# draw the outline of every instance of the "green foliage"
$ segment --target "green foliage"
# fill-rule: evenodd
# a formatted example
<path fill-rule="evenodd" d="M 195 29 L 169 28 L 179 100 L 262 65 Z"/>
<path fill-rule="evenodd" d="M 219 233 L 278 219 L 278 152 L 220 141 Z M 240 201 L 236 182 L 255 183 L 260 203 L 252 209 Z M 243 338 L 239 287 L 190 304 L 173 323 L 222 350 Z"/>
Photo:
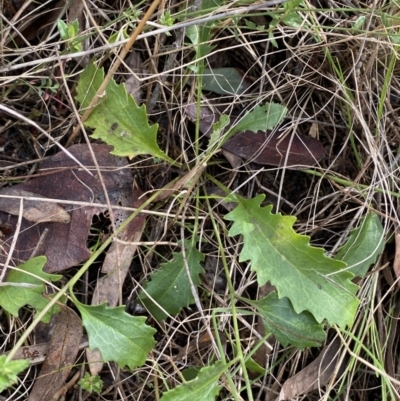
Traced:
<path fill-rule="evenodd" d="M 103 383 L 102 379 L 97 375 L 93 376 L 86 372 L 83 378 L 82 377 L 78 383 L 78 384 L 82 389 L 91 393 L 94 392 L 99 394 L 102 391 Z"/>
<path fill-rule="evenodd" d="M 59 31 L 60 35 L 63 40 L 67 41 L 67 51 L 70 53 L 74 53 L 82 51 L 82 42 L 84 38 L 78 38 L 79 30 L 79 23 L 77 19 L 68 24 L 66 24 L 63 20 L 59 19 L 57 22 L 57 27 Z"/>
<path fill-rule="evenodd" d="M 110 152 L 116 156 L 133 158 L 138 155 L 149 154 L 172 163 L 174 162 L 157 146 L 156 138 L 158 126 L 156 124 L 149 127 L 145 106 L 138 107 L 132 97 L 126 93 L 126 89 L 124 85 L 118 85 L 113 79 L 107 87 L 104 93 L 88 118 L 85 122 L 85 125 L 96 129 L 92 135 L 93 138 L 102 140 L 108 144 L 114 146 L 114 151 Z M 104 79 L 104 69 L 98 69 L 92 62 L 82 73 L 79 80 L 76 99 L 80 102 L 83 109 L 89 106 L 91 100 L 102 83 Z"/>
<path fill-rule="evenodd" d="M 215 397 L 219 394 L 220 388 L 218 385 L 218 381 L 223 372 L 226 370 L 227 366 L 220 361 L 212 365 L 201 369 L 196 378 L 188 382 L 186 382 L 163 394 L 160 401 L 215 401 Z"/>
<path fill-rule="evenodd" d="M 257 106 L 252 110 L 245 115 L 237 124 L 230 129 L 227 136 L 228 138 L 240 132 L 249 131 L 255 132 L 259 131 L 263 131 L 272 130 L 277 125 L 282 122 L 285 117 L 287 113 L 286 107 L 276 103 L 267 103 L 261 106 Z"/>
<path fill-rule="evenodd" d="M 178 314 L 181 308 L 189 306 L 193 301 L 190 283 L 185 266 L 182 253 L 173 253 L 173 260 L 163 264 L 161 269 L 151 275 L 151 281 L 144 285 L 144 290 L 140 290 L 139 297 L 140 301 L 148 310 L 156 320 L 164 320 L 167 316 L 166 312 L 172 315 Z M 185 241 L 185 251 L 187 263 L 190 271 L 191 279 L 194 285 L 200 285 L 200 280 L 199 275 L 205 271 L 200 264 L 204 259 L 204 255 L 197 250 L 194 242 L 189 241 Z"/>
<path fill-rule="evenodd" d="M 252 110 L 247 113 L 241 118 L 239 122 L 227 130 L 223 136 L 221 136 L 225 128 L 229 125 L 230 121 L 229 117 L 225 115 L 221 115 L 219 121 L 213 125 L 213 131 L 210 137 L 209 149 L 221 140 L 222 137 L 224 142 L 225 141 L 239 132 L 250 131 L 255 133 L 259 131 L 265 132 L 274 128 L 284 119 L 287 113 L 287 109 L 282 105 L 275 103 L 267 103 L 261 106 L 257 106 Z"/>
<path fill-rule="evenodd" d="M 311 347 L 316 347 L 321 346 L 326 337 L 322 324 L 317 323 L 311 314 L 307 312 L 303 312 L 298 314 L 294 311 L 292 306 L 288 298 L 283 298 L 279 299 L 275 291 L 266 297 L 256 301 L 246 300 L 249 304 L 254 306 L 262 317 L 266 330 L 272 333 L 283 346 L 293 345 L 300 349 Z"/>
<path fill-rule="evenodd" d="M 309 237 L 297 234 L 292 227 L 296 219 L 295 217 L 271 213 L 272 206 L 261 208 L 260 205 L 265 196 L 261 195 L 253 199 L 247 200 L 237 198 L 239 205 L 224 218 L 234 222 L 229 232 L 231 236 L 242 234 L 244 242 L 243 248 L 240 254 L 240 262 L 251 260 L 251 269 L 256 272 L 259 285 L 263 285 L 269 280 L 277 289 L 279 298 L 288 297 L 296 313 L 309 311 L 320 324 L 324 319 L 331 325 L 336 324 L 343 329 L 352 325 L 359 301 L 355 296 L 358 287 L 351 282 L 353 274 L 343 270 L 346 264 L 324 255 L 323 249 L 310 246 Z"/>
<path fill-rule="evenodd" d="M 221 136 L 225 128 L 229 125 L 230 121 L 229 117 L 225 115 L 222 115 L 217 123 L 213 124 L 213 130 L 211 134 L 209 143 L 208 147 L 209 149 L 211 148 L 221 140 Z"/>
<path fill-rule="evenodd" d="M 362 277 L 365 275 L 371 265 L 375 263 L 377 259 L 382 252 L 385 244 L 383 227 L 377 214 L 370 212 L 362 218 L 359 227 L 351 231 L 347 242 L 344 246 L 340 248 L 336 255 L 336 259 L 344 261 L 349 266 L 348 270 L 352 272 L 355 276 Z"/>
<path fill-rule="evenodd" d="M 160 24 L 167 26 L 169 26 L 168 27 L 173 25 L 175 20 L 171 16 L 171 14 L 169 10 L 167 10 L 161 15 L 160 20 Z M 166 36 L 171 36 L 171 34 L 170 32 L 166 32 Z"/>
<path fill-rule="evenodd" d="M 43 272 L 43 268 L 47 260 L 45 256 L 38 256 L 30 260 L 23 264 L 19 265 L 17 269 L 12 269 L 7 275 L 6 280 L 0 288 L 0 306 L 5 310 L 17 318 L 20 307 L 21 308 L 28 304 L 39 312 L 47 305 L 49 301 L 41 295 L 45 292 L 44 281 L 57 281 L 61 279 L 61 275 L 50 274 Z M 48 323 L 52 315 L 58 311 L 58 307 L 53 307 L 45 316 L 42 321 Z"/>
<path fill-rule="evenodd" d="M 189 26 L 186 30 L 186 35 L 190 40 L 195 47 L 196 56 L 196 60 L 198 60 L 210 53 L 214 48 L 216 46 L 210 46 L 205 43 L 210 41 L 212 37 L 211 30 L 213 26 L 213 22 L 211 22 L 200 25 L 195 25 Z M 201 7 L 200 11 L 204 13 L 210 12 L 213 9 L 217 8 L 221 2 L 216 0 L 205 0 L 201 2 Z M 195 69 L 195 72 L 201 72 L 199 71 Z"/>
<path fill-rule="evenodd" d="M 10 361 L 6 362 L 7 355 L 0 355 L 0 392 L 1 392 L 18 381 L 17 375 L 26 369 L 30 364 L 30 360 L 18 360 Z"/>
<path fill-rule="evenodd" d="M 94 306 L 85 305 L 75 301 L 76 305 L 81 313 L 83 324 L 89 336 L 89 344 L 91 350 L 95 349 L 99 350 L 105 362 L 114 361 L 123 369 L 126 365 L 131 369 L 144 364 L 147 355 L 151 350 L 155 343 L 153 336 L 156 330 L 150 327 L 145 324 L 146 317 L 135 317 L 126 313 L 123 306 L 119 307 L 109 308 L 105 304 Z"/>
<path fill-rule="evenodd" d="M 243 93 L 249 86 L 244 79 L 237 69 L 229 67 L 231 68 L 216 68 L 212 70 L 205 68 L 203 72 L 202 81 L 202 89 L 204 90 L 211 91 L 218 94 L 234 94 L 239 95 Z"/>

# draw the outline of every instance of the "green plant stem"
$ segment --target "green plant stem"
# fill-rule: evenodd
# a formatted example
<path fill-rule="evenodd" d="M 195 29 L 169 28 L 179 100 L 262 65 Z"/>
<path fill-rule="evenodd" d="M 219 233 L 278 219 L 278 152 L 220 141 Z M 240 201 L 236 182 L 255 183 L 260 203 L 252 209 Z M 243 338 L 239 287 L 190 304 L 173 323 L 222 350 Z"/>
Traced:
<path fill-rule="evenodd" d="M 121 224 L 119 228 L 94 252 L 88 260 L 71 279 L 65 286 L 61 288 L 57 294 L 52 299 L 43 309 L 42 311 L 37 314 L 30 325 L 24 332 L 7 356 L 6 362 L 10 362 L 13 358 L 18 350 L 23 346 L 28 337 L 37 325 L 46 314 L 56 303 L 59 299 L 69 291 L 70 295 L 74 302 L 79 303 L 79 302 L 73 293 L 73 287 L 80 278 L 87 270 L 96 259 L 108 246 L 113 240 L 132 220 L 156 198 L 158 197 L 162 190 L 155 193 L 147 200 Z"/>
<path fill-rule="evenodd" d="M 333 176 L 329 174 L 319 172 L 315 170 L 309 169 L 302 170 L 302 172 L 319 177 L 328 179 L 339 184 L 343 185 L 347 187 L 351 187 L 361 192 L 368 190 L 372 190 L 379 193 L 390 195 L 397 198 L 400 198 L 400 194 L 396 192 L 390 191 L 377 187 L 371 187 L 370 185 L 358 184 L 346 179 L 341 178 Z"/>
<path fill-rule="evenodd" d="M 391 55 L 390 61 L 387 69 L 385 72 L 385 77 L 382 88 L 379 101 L 377 115 L 377 121 L 379 122 L 381 121 L 384 109 L 385 101 L 391 81 L 392 76 L 393 72 L 397 59 L 397 52 L 393 52 Z M 381 127 L 379 123 L 376 126 L 376 136 L 378 136 L 380 132 Z"/>
<path fill-rule="evenodd" d="M 245 359 L 242 351 L 239 330 L 238 324 L 237 313 L 235 303 L 235 293 L 232 281 L 229 272 L 229 270 L 224 251 L 221 252 L 221 257 L 224 268 L 228 286 L 229 290 L 230 300 L 232 311 L 232 317 L 234 330 L 236 354 L 239 358 L 241 366 L 243 370 L 243 374 L 246 385 L 248 400 L 253 401 L 252 391 L 245 363 Z M 215 220 L 212 210 L 211 206 L 208 199 L 206 199 L 207 206 L 209 211 L 210 211 L 209 215 L 213 226 L 215 235 L 220 249 L 222 250 L 224 249 L 219 232 L 219 228 Z M 224 360 L 225 364 L 227 362 Z"/>

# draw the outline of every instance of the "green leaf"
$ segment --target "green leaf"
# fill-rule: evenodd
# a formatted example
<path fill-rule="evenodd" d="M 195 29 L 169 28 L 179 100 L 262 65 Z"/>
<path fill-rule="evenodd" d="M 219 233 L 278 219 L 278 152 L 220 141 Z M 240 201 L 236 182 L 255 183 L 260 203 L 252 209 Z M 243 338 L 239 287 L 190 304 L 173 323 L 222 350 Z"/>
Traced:
<path fill-rule="evenodd" d="M 79 380 L 78 384 L 82 389 L 91 393 L 94 392 L 100 394 L 102 390 L 103 384 L 104 384 L 100 376 L 96 375 L 92 376 L 87 371 L 84 376 L 84 377 Z"/>
<path fill-rule="evenodd" d="M 60 35 L 63 40 L 65 40 L 69 39 L 68 26 L 63 20 L 59 19 L 57 21 L 57 27 L 59 31 Z"/>
<path fill-rule="evenodd" d="M 351 231 L 347 243 L 342 247 L 338 251 L 335 258 L 344 262 L 349 266 L 348 270 L 352 272 L 355 276 L 362 277 L 365 275 L 371 265 L 375 263 L 377 259 L 382 252 L 385 246 L 384 235 L 384 231 L 378 215 L 370 211 L 366 216 L 361 219 L 359 227 Z"/>
<path fill-rule="evenodd" d="M 76 303 L 82 317 L 83 324 L 89 336 L 89 344 L 91 350 L 95 349 L 99 350 L 105 362 L 112 361 L 116 362 L 121 368 L 128 366 L 131 370 L 138 366 L 142 366 L 145 362 L 147 354 L 151 351 L 155 343 L 153 336 L 156 330 L 150 327 L 145 324 L 146 318 L 133 316 L 126 313 L 123 306 L 110 308 L 104 304 L 93 306 Z"/>
<path fill-rule="evenodd" d="M 212 70 L 205 68 L 203 72 L 202 79 L 202 89 L 205 90 L 211 91 L 218 94 L 242 94 L 250 85 L 245 81 L 244 77 L 240 74 L 238 70 L 234 68 L 216 68 Z"/>
<path fill-rule="evenodd" d="M 288 298 L 283 298 L 279 299 L 275 291 L 264 298 L 256 301 L 250 300 L 245 300 L 251 305 L 255 306 L 262 317 L 266 330 L 272 333 L 283 346 L 292 345 L 300 349 L 311 347 L 317 347 L 321 346 L 326 337 L 322 324 L 317 323 L 311 314 L 307 312 L 303 312 L 299 314 L 295 312 Z"/>
<path fill-rule="evenodd" d="M 213 124 L 213 130 L 210 136 L 209 144 L 208 145 L 208 149 L 212 148 L 221 138 L 224 129 L 228 126 L 230 122 L 230 118 L 226 115 L 222 115 L 217 123 Z"/>
<path fill-rule="evenodd" d="M 79 29 L 79 23 L 78 19 L 74 19 L 68 26 L 68 30 L 69 36 L 70 38 L 74 38 L 78 35 Z"/>
<path fill-rule="evenodd" d="M 6 362 L 7 356 L 5 355 L 0 355 L 0 392 L 1 392 L 12 385 L 18 381 L 17 375 L 26 369 L 30 364 L 30 360 L 15 360 Z"/>
<path fill-rule="evenodd" d="M 173 253 L 173 260 L 169 262 L 162 264 L 162 268 L 151 275 L 151 281 L 144 285 L 144 290 L 140 290 L 139 297 L 141 303 L 145 306 L 155 319 L 159 321 L 165 319 L 168 315 L 163 310 L 165 310 L 168 314 L 173 315 L 178 314 L 182 307 L 186 307 L 193 303 L 193 298 L 190 283 L 185 266 L 182 253 Z M 204 255 L 198 251 L 192 241 L 185 241 L 186 258 L 189 268 L 192 281 L 194 285 L 200 285 L 200 280 L 199 275 L 205 271 L 200 264 L 204 259 Z M 161 311 L 159 304 L 163 309 Z"/>
<path fill-rule="evenodd" d="M 276 103 L 267 103 L 261 106 L 256 106 L 253 110 L 249 112 L 233 127 L 231 129 L 228 134 L 229 137 L 239 132 L 250 131 L 254 132 L 271 130 L 283 120 L 287 113 L 286 107 Z"/>
<path fill-rule="evenodd" d="M 215 401 L 215 397 L 218 395 L 221 388 L 218 384 L 219 379 L 228 366 L 219 361 L 214 364 L 214 365 L 202 368 L 195 379 L 184 383 L 169 391 L 165 392 L 161 398 L 161 401 Z"/>
<path fill-rule="evenodd" d="M 286 25 L 290 27 L 296 28 L 300 28 L 303 25 L 308 26 L 306 25 L 305 25 L 303 20 L 300 15 L 296 12 L 291 12 L 287 14 L 282 18 L 282 22 Z"/>
<path fill-rule="evenodd" d="M 261 195 L 249 200 L 235 198 L 240 204 L 224 218 L 234 222 L 229 232 L 231 236 L 242 234 L 244 242 L 243 248 L 240 254 L 240 262 L 251 260 L 251 269 L 256 272 L 259 285 L 263 285 L 269 280 L 277 289 L 279 298 L 285 297 L 289 298 L 296 313 L 309 311 L 320 324 L 325 318 L 330 325 L 336 324 L 342 328 L 352 325 L 359 301 L 355 296 L 358 287 L 351 282 L 353 274 L 343 270 L 346 264 L 324 255 L 323 249 L 310 246 L 308 236 L 300 235 L 295 232 L 292 227 L 296 219 L 295 217 L 271 213 L 272 206 L 261 208 L 260 205 L 266 196 Z"/>
<path fill-rule="evenodd" d="M 124 85 L 119 85 L 112 79 L 104 93 L 88 118 L 85 122 L 85 125 L 96 129 L 92 135 L 93 138 L 102 140 L 108 144 L 114 146 L 114 151 L 111 153 L 121 157 L 127 157 L 132 158 L 138 155 L 147 154 L 158 157 L 171 163 L 174 162 L 157 146 L 156 137 L 158 128 L 157 124 L 149 126 L 145 106 L 138 107 L 131 95 L 127 94 L 126 89 Z M 87 107 L 97 91 L 104 79 L 104 73 L 103 69 L 98 69 L 92 62 L 82 73 L 79 80 L 76 99 L 80 102 L 83 109 Z"/>
<path fill-rule="evenodd" d="M 34 308 L 39 312 L 48 304 L 49 300 L 41 296 L 45 291 L 45 286 L 44 281 L 57 281 L 61 279 L 61 275 L 50 274 L 43 272 L 43 268 L 47 260 L 45 256 L 39 256 L 29 260 L 25 263 L 18 266 L 18 270 L 13 268 L 8 274 L 5 282 L 0 288 L 0 306 L 5 310 L 17 318 L 19 309 L 25 305 L 29 305 Z M 42 320 L 44 322 L 49 322 L 52 315 L 58 311 L 59 307 L 54 307 L 46 314 Z"/>

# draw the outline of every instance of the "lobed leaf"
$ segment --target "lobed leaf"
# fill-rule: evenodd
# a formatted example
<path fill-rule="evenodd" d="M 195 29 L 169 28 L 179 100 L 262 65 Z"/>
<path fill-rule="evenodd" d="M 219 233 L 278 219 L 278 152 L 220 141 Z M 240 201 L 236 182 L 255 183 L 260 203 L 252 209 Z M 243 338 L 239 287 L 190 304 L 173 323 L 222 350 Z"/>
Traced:
<path fill-rule="evenodd" d="M 244 242 L 243 248 L 240 254 L 240 262 L 251 260 L 251 269 L 256 272 L 259 285 L 263 285 L 269 280 L 277 289 L 279 298 L 285 297 L 289 298 L 296 313 L 309 311 L 320 324 L 325 318 L 330 325 L 336 324 L 342 328 L 352 325 L 359 301 L 355 296 L 358 287 L 351 282 L 353 274 L 343 270 L 347 264 L 325 256 L 322 248 L 312 247 L 309 243 L 309 237 L 297 234 L 292 227 L 296 219 L 295 217 L 271 213 L 272 206 L 260 207 L 261 202 L 265 199 L 263 194 L 249 200 L 237 198 L 239 205 L 224 218 L 234 222 L 229 232 L 231 236 L 242 234 Z"/>
<path fill-rule="evenodd" d="M 105 304 L 90 306 L 78 303 L 76 305 L 81 313 L 83 324 L 89 336 L 89 344 L 91 350 L 95 349 L 99 350 L 105 362 L 114 361 L 122 368 L 128 366 L 131 370 L 144 364 L 148 353 L 153 347 L 155 343 L 153 336 L 156 330 L 150 327 L 145 324 L 146 318 L 133 316 L 126 313 L 123 306 L 112 308 L 107 307 Z"/>
<path fill-rule="evenodd" d="M 185 266 L 182 253 L 173 253 L 173 260 L 163 264 L 161 269 L 151 275 L 151 281 L 144 285 L 144 289 L 139 292 L 139 299 L 156 320 L 163 320 L 168 316 L 166 313 L 173 315 L 178 314 L 182 307 L 186 307 L 193 303 L 193 298 L 190 283 Z M 200 285 L 200 280 L 199 275 L 205 271 L 200 264 L 204 259 L 204 255 L 197 250 L 194 244 L 190 241 L 185 241 L 186 257 L 190 272 L 192 281 L 194 285 Z"/>
<path fill-rule="evenodd" d="M 147 119 L 146 109 L 144 105 L 140 107 L 136 104 L 132 96 L 128 95 L 124 85 L 119 85 L 112 79 L 104 93 L 88 118 L 84 124 L 96 130 L 92 135 L 93 138 L 102 140 L 108 144 L 114 146 L 114 150 L 111 153 L 117 156 L 133 158 L 138 155 L 145 154 L 149 154 L 167 161 L 173 164 L 173 160 L 168 157 L 157 145 L 156 138 L 158 128 L 157 124 L 150 126 Z M 76 99 L 80 102 L 83 109 L 89 106 L 91 100 L 102 83 L 104 79 L 104 69 L 98 69 L 92 62 L 81 74 L 77 88 L 77 94 Z"/>
<path fill-rule="evenodd" d="M 256 133 L 260 131 L 266 132 L 265 131 L 274 129 L 278 124 L 282 122 L 287 113 L 286 107 L 276 103 L 267 103 L 261 106 L 257 106 L 238 121 L 239 122 L 230 129 L 228 136 L 230 137 L 236 133 L 240 132 L 249 131 Z"/>
<path fill-rule="evenodd" d="M 292 345 L 300 349 L 311 347 L 317 347 L 321 346 L 326 337 L 322 324 L 318 323 L 310 313 L 305 311 L 299 314 L 295 312 L 288 298 L 286 297 L 279 299 L 275 291 L 265 297 L 256 301 L 252 301 L 248 300 L 247 302 L 255 307 L 263 318 L 263 322 L 267 330 L 270 331 L 283 346 Z"/>
<path fill-rule="evenodd" d="M 219 394 L 220 388 L 218 385 L 218 380 L 227 367 L 223 362 L 219 361 L 212 365 L 201 369 L 196 378 L 190 381 L 186 382 L 163 394 L 160 401 L 215 401 L 215 397 Z"/>
<path fill-rule="evenodd" d="M 43 268 L 47 260 L 45 256 L 39 256 L 29 260 L 25 263 L 18 266 L 18 270 L 13 268 L 8 274 L 6 280 L 0 288 L 0 306 L 5 310 L 17 318 L 19 309 L 28 304 L 39 312 L 48 304 L 49 300 L 41 296 L 45 291 L 44 281 L 57 281 L 61 279 L 62 275 L 49 274 L 44 272 Z M 53 314 L 58 312 L 59 308 L 55 306 L 45 315 L 42 321 L 48 323 Z"/>
<path fill-rule="evenodd" d="M 7 355 L 0 355 L 0 392 L 1 392 L 12 385 L 18 381 L 17 375 L 27 368 L 30 364 L 30 360 L 15 360 L 6 362 Z"/>

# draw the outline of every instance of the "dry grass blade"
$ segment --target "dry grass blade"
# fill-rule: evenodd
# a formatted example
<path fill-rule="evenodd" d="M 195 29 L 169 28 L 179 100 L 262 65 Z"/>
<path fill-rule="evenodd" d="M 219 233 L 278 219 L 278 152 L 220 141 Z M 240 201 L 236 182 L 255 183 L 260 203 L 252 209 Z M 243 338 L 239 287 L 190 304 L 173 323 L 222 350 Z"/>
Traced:
<path fill-rule="evenodd" d="M 201 368 L 212 366 L 217 359 L 228 363 L 223 375 L 215 380 L 220 387 L 216 400 L 273 400 L 304 395 L 309 399 L 395 399 L 398 395 L 399 358 L 397 289 L 400 275 L 399 162 L 400 134 L 399 6 L 396 2 L 345 0 L 270 0 L 262 2 L 223 2 L 219 0 L 129 2 L 122 0 L 79 2 L 2 0 L 0 18 L 0 184 L 0 250 L 4 281 L 12 268 L 33 255 L 47 255 L 47 271 L 62 271 L 63 284 L 70 282 L 85 261 L 111 239 L 121 223 L 144 203 L 147 207 L 90 266 L 73 287 L 67 302 L 70 307 L 74 295 L 81 304 L 126 305 L 126 311 L 156 331 L 156 344 L 144 364 L 132 372 L 108 362 L 100 372 L 104 385 L 99 394 L 84 392 L 75 384 L 98 356 L 79 354 L 72 359 L 71 377 L 63 377 L 54 388 L 42 383 L 36 367 L 18 374 L 19 382 L 4 391 L 4 400 L 33 399 L 39 387 L 67 399 L 110 400 L 158 400 L 168 396 L 168 391 L 193 378 Z M 385 248 L 365 277 L 358 280 L 360 305 L 353 326 L 341 334 L 352 363 L 342 365 L 342 382 L 331 379 L 335 352 L 285 346 L 269 333 L 260 314 L 244 301 L 264 297 L 251 264 L 239 258 L 244 245 L 241 236 L 228 236 L 231 226 L 225 207 L 235 207 L 225 195 L 232 194 L 248 199 L 265 194 L 261 207 L 272 205 L 274 213 L 296 217 L 295 232 L 309 236 L 311 245 L 324 248 L 326 254 L 335 256 L 368 211 L 376 211 L 383 226 Z M 82 125 L 112 78 L 118 85 L 125 82 L 137 101 L 146 107 L 149 126 L 158 124 L 157 145 L 175 164 L 142 153 L 130 161 L 112 156 Z M 277 102 L 289 111 L 274 133 L 242 131 L 218 148 L 209 145 L 215 116 L 226 115 L 231 123 L 260 106 Z M 38 342 L 34 310 L 26 306 L 14 317 L 1 313 L 1 352 L 10 352 L 24 333 L 35 332 L 26 341 L 25 356 Z M 82 116 L 76 98 L 78 81 L 89 58 L 108 75 Z M 161 308 L 179 310 L 158 321 L 141 303 L 139 295 L 161 271 Z M 205 75 L 236 70 L 247 84 L 237 92 L 213 88 L 217 81 L 202 85 Z M 61 222 L 42 223 L 28 215 L 35 199 L 47 216 L 62 212 Z M 180 278 L 190 290 L 188 297 L 178 306 Z M 15 195 L 19 202 L 4 206 L 5 199 Z M 64 160 L 55 173 L 52 160 Z M 197 111 L 209 113 L 197 122 Z M 332 342 L 331 331 L 327 331 L 326 345 Z M 194 254 L 199 258 L 192 262 L 187 257 Z M 269 254 L 263 242 L 258 248 Z M 66 288 L 52 283 L 58 292 Z"/>

